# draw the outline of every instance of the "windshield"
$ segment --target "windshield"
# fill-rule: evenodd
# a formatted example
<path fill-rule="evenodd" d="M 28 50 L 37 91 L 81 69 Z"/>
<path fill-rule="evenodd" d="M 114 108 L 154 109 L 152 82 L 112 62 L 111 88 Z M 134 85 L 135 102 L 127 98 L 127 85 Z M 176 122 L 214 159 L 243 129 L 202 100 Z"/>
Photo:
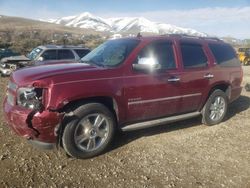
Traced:
<path fill-rule="evenodd" d="M 124 61 L 135 47 L 139 44 L 139 40 L 133 39 L 119 39 L 117 40 L 111 40 L 104 43 L 99 46 L 81 59 L 81 61 L 85 63 L 89 63 L 101 66 L 110 67 L 114 67 L 124 62 Z"/>
<path fill-rule="evenodd" d="M 40 48 L 35 48 L 26 56 L 31 60 L 35 60 L 40 53 L 41 53 L 42 49 Z"/>

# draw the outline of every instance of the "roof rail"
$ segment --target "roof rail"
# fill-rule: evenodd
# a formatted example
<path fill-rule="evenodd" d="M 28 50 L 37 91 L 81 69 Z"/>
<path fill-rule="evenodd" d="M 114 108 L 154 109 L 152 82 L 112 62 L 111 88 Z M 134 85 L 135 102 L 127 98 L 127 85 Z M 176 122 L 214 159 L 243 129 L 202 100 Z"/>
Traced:
<path fill-rule="evenodd" d="M 222 40 L 216 37 L 204 37 L 192 35 L 184 34 L 165 34 L 160 36 L 170 36 L 184 38 L 191 38 L 200 39 L 209 40 L 222 41 Z"/>
<path fill-rule="evenodd" d="M 216 37 L 200 37 L 200 38 L 208 40 L 212 40 L 219 41 L 224 41 Z"/>

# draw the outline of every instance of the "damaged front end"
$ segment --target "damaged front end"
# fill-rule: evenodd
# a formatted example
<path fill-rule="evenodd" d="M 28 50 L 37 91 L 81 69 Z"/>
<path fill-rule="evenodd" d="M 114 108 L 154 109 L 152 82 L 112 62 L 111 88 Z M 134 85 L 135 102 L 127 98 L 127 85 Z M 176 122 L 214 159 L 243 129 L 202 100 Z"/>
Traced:
<path fill-rule="evenodd" d="M 24 56 L 12 56 L 10 57 L 6 57 L 2 59 L 1 58 L 0 65 L 0 74 L 3 76 L 10 76 L 12 72 L 13 72 L 20 68 L 26 67 L 30 65 L 30 59 Z"/>
<path fill-rule="evenodd" d="M 4 108 L 5 116 L 7 120 L 10 127 L 19 135 L 26 138 L 33 144 L 41 148 L 47 149 L 51 149 L 56 144 L 57 140 L 57 136 L 55 130 L 57 126 L 61 123 L 63 116 L 61 113 L 54 111 L 45 108 L 47 99 L 47 95 L 48 89 L 40 87 L 36 85 L 32 85 L 31 87 L 18 87 L 15 83 L 10 81 L 8 87 L 6 98 L 4 102 Z"/>
<path fill-rule="evenodd" d="M 0 66 L 0 74 L 3 76 L 7 76 L 11 75 L 11 73 L 17 69 L 17 65 L 13 63 L 2 63 L 1 61 Z"/>

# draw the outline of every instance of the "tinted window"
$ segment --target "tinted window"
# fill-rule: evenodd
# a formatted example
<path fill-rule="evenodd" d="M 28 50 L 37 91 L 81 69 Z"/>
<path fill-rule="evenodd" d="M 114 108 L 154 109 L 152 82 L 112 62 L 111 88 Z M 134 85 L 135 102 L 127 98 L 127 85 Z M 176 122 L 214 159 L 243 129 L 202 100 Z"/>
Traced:
<path fill-rule="evenodd" d="M 44 58 L 44 60 L 56 60 L 57 58 L 57 54 L 56 50 L 47 50 L 40 56 Z"/>
<path fill-rule="evenodd" d="M 64 60 L 69 59 L 75 59 L 73 52 L 70 50 L 58 50 L 58 58 L 59 60 L 63 60 L 66 59 Z"/>
<path fill-rule="evenodd" d="M 152 57 L 156 59 L 159 64 L 161 64 L 162 68 L 165 69 L 172 69 L 176 68 L 172 44 L 169 42 L 155 42 L 151 44 L 150 44 L 147 46 L 139 53 L 138 58 L 138 59 L 141 58 Z"/>
<path fill-rule="evenodd" d="M 192 44 L 185 43 L 181 44 L 181 51 L 182 55 L 183 65 L 185 68 L 192 68 L 203 67 L 207 66 L 207 58 L 203 50 L 201 45 L 197 44 Z"/>
<path fill-rule="evenodd" d="M 74 50 L 81 59 L 83 57 L 90 52 L 90 50 L 86 49 L 76 49 Z"/>
<path fill-rule="evenodd" d="M 240 66 L 240 63 L 233 48 L 229 45 L 225 44 L 209 44 L 209 48 L 210 48 L 215 58 L 217 64 L 218 64 L 222 66 Z"/>

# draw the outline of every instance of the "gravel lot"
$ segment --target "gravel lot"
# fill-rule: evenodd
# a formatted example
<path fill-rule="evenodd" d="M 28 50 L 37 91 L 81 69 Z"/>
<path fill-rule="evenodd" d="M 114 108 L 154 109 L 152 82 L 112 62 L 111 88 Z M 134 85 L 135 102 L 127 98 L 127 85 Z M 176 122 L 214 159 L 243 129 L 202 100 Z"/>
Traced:
<path fill-rule="evenodd" d="M 225 122 L 215 126 L 209 127 L 201 124 L 200 118 L 193 119 L 176 123 L 128 133 L 120 133 L 115 140 L 113 148 L 105 154 L 89 160 L 80 160 L 68 158 L 63 151 L 43 151 L 36 149 L 31 146 L 23 139 L 18 137 L 11 132 L 4 122 L 1 107 L 0 112 L 0 187 L 151 187 L 238 187 L 245 188 L 250 187 L 250 101 L 250 93 L 244 90 L 241 97 L 230 105 L 229 111 Z M 8 78 L 0 78 L 0 103 L 2 103 Z M 250 67 L 244 67 L 244 84 L 250 81 Z"/>

